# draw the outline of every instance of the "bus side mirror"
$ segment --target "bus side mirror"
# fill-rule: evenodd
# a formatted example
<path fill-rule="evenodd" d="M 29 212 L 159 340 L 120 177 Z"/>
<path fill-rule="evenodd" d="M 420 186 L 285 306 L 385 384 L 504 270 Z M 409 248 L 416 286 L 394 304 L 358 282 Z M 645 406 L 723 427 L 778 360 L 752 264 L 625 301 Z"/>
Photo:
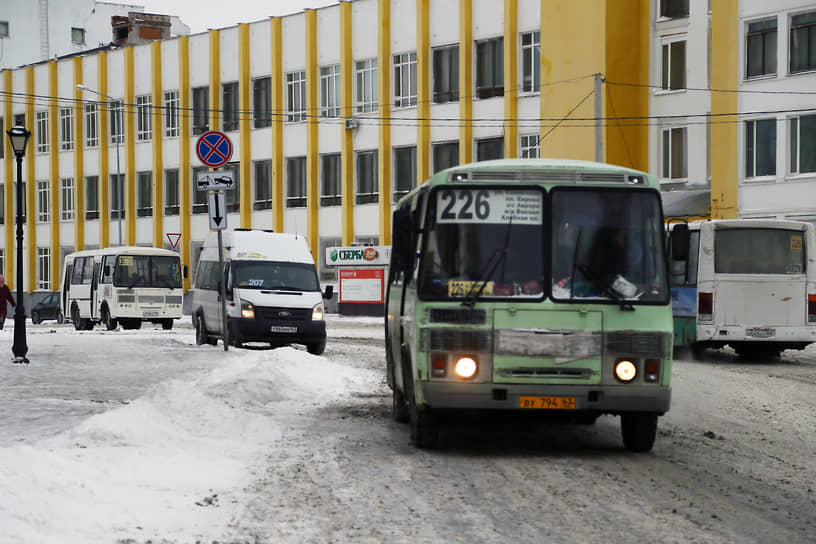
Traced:
<path fill-rule="evenodd" d="M 111 272 L 111 268 L 110 265 L 105 265 L 103 271 L 103 275 L 106 277 L 110 276 Z"/>
<path fill-rule="evenodd" d="M 187 265 L 183 265 L 182 269 L 183 277 L 186 278 L 188 277 L 188 267 Z"/>
<path fill-rule="evenodd" d="M 671 256 L 672 260 L 679 261 L 684 261 L 688 259 L 689 253 L 689 246 L 690 236 L 687 224 L 677 224 L 671 231 L 670 238 Z"/>
<path fill-rule="evenodd" d="M 325 287 L 325 291 L 322 296 L 324 300 L 328 300 L 332 298 L 333 294 L 333 285 L 329 285 Z"/>

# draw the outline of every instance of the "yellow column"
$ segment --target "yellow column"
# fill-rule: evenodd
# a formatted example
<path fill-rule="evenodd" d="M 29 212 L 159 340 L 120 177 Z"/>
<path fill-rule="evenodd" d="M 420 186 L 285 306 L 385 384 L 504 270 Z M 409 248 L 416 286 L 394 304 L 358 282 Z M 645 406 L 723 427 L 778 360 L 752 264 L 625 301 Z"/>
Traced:
<path fill-rule="evenodd" d="M 473 161 L 473 129 L 472 125 L 473 109 L 473 45 L 472 22 L 472 0 L 459 0 L 459 114 L 460 118 L 459 143 L 459 164 L 465 164 Z"/>
<path fill-rule="evenodd" d="M 277 17 L 270 17 L 271 31 L 271 110 L 273 114 L 272 134 L 272 192 L 273 230 L 277 232 L 283 232 L 284 226 L 283 216 L 284 210 L 284 176 L 283 153 L 283 128 L 284 116 L 282 50 L 282 36 L 281 19 Z"/>
<path fill-rule="evenodd" d="M 135 245 L 135 184 L 135 115 L 134 58 L 133 46 L 124 48 L 124 93 L 125 165 L 125 185 L 124 196 L 125 218 L 125 237 L 127 245 Z"/>
<path fill-rule="evenodd" d="M 504 0 L 504 35 L 503 39 L 504 63 L 504 158 L 517 158 L 519 141 L 517 120 L 518 114 L 518 78 L 517 74 L 518 64 L 518 38 L 517 25 L 518 11 L 517 0 Z"/>
<path fill-rule="evenodd" d="M 61 184 L 59 175 L 60 123 L 59 116 L 58 68 L 56 61 L 50 61 L 48 65 L 49 81 L 49 95 L 52 99 L 49 105 L 49 182 L 50 234 L 50 278 L 59 278 L 60 271 L 59 264 L 60 234 L 60 200 Z M 29 249 L 32 253 L 31 260 L 36 263 L 36 245 L 31 245 Z M 34 279 L 30 286 L 31 291 L 37 287 Z M 36 278 L 37 266 L 32 273 L 32 278 Z"/>
<path fill-rule="evenodd" d="M 347 247 L 354 241 L 354 190 L 353 165 L 354 161 L 353 148 L 353 131 L 349 129 L 343 129 L 341 140 L 341 188 L 342 244 Z M 353 92 L 354 70 L 352 50 L 352 6 L 351 1 L 341 1 L 340 8 L 341 100 L 344 121 L 353 117 Z"/>
<path fill-rule="evenodd" d="M 429 22 L 429 0 L 417 0 L 417 114 L 418 120 L 417 132 L 416 163 L 417 185 L 429 178 L 430 153 L 430 124 L 429 120 L 431 96 L 430 83 L 430 67 Z"/>
<path fill-rule="evenodd" d="M 10 289 L 14 290 L 15 268 L 15 243 L 16 217 L 15 213 L 16 199 L 15 185 L 16 181 L 16 160 L 9 139 L 6 134 L 0 134 L 3 140 L 1 144 L 4 149 L 4 177 L 5 181 L 4 188 L 4 224 L 5 270 L 0 270 L 6 276 L 6 282 Z M 12 94 L 13 90 L 12 70 L 6 69 L 2 71 L 3 91 L 3 104 L 4 130 L 10 129 L 13 124 Z"/>
<path fill-rule="evenodd" d="M 209 30 L 210 75 L 209 104 L 209 130 L 220 130 L 221 124 L 220 100 L 221 96 L 220 63 L 220 30 Z"/>
<path fill-rule="evenodd" d="M 37 212 L 36 205 L 36 193 L 35 160 L 31 160 L 35 157 L 36 128 L 35 124 L 34 97 L 35 90 L 34 81 L 34 67 L 30 65 L 25 68 L 26 103 L 25 110 L 25 125 L 32 133 L 27 145 L 26 156 L 30 158 L 25 163 L 26 204 L 24 208 L 26 212 L 26 221 L 25 242 L 27 246 L 27 253 L 25 257 L 27 263 L 26 278 L 24 289 L 29 293 L 34 290 L 36 283 L 36 216 Z"/>
<path fill-rule="evenodd" d="M 239 117 L 240 151 L 240 182 L 242 186 L 240 190 L 240 224 L 242 228 L 251 228 L 253 194 L 252 196 L 251 128 L 250 99 L 250 51 L 249 24 L 238 24 L 239 38 Z"/>
<path fill-rule="evenodd" d="M 319 200 L 318 179 L 318 118 L 319 114 L 318 101 L 318 89 L 319 85 L 317 61 L 317 25 L 316 10 L 308 8 L 305 12 L 306 26 L 306 101 L 307 123 L 306 189 L 307 195 L 307 237 L 313 255 L 318 255 L 318 204 Z"/>
<path fill-rule="evenodd" d="M 82 57 L 73 57 L 74 82 L 73 86 L 74 104 L 73 124 L 74 128 L 74 189 L 75 193 L 74 238 L 74 246 L 77 251 L 84 250 L 85 203 L 84 162 L 84 106 L 82 101 L 83 93 L 76 85 L 83 83 Z M 57 275 L 52 277 L 59 278 L 60 269 L 60 258 L 52 259 L 52 262 L 56 262 L 57 270 Z M 52 282 L 53 290 L 59 290 L 59 281 Z"/>
<path fill-rule="evenodd" d="M 711 92 L 711 116 L 716 116 L 717 122 L 711 124 L 711 215 L 713 219 L 729 219 L 738 217 L 738 194 L 737 159 L 740 155 L 738 148 L 738 120 L 736 116 L 721 115 L 738 111 L 738 93 L 726 91 L 737 91 L 739 72 L 738 60 L 739 42 L 739 24 L 738 0 L 721 0 L 712 4 L 711 31 L 711 89 L 723 89 L 727 92 Z"/>
<path fill-rule="evenodd" d="M 163 162 L 162 147 L 163 135 L 162 110 L 163 101 L 162 74 L 161 41 L 153 41 L 151 45 L 152 101 L 153 107 L 151 111 L 152 121 L 152 152 L 153 156 L 152 169 L 153 186 L 152 193 L 153 247 L 163 248 L 164 233 L 163 218 L 164 205 L 163 176 Z"/>
<path fill-rule="evenodd" d="M 97 113 L 99 143 L 98 150 L 99 168 L 98 183 L 99 219 L 100 237 L 99 242 L 100 248 L 105 248 L 110 246 L 109 236 L 111 220 L 110 216 L 109 189 L 110 182 L 109 169 L 109 148 L 110 136 L 109 131 L 110 103 L 105 96 L 93 97 L 98 100 Z M 107 94 L 107 51 L 100 51 L 97 55 L 97 84 L 99 92 Z"/>
<path fill-rule="evenodd" d="M 179 144 L 179 173 L 178 177 L 179 189 L 179 218 L 181 234 L 179 252 L 182 265 L 190 266 L 191 209 L 190 152 L 191 124 L 189 65 L 189 44 L 187 36 L 179 36 L 178 41 L 179 90 L 180 125 Z M 183 287 L 186 292 L 191 288 L 191 273 L 183 280 Z"/>
<path fill-rule="evenodd" d="M 390 110 L 390 73 L 391 69 L 390 28 L 390 0 L 378 0 L 378 91 L 380 126 L 379 124 L 378 169 L 379 195 L 379 244 L 384 245 L 391 245 L 391 143 Z"/>

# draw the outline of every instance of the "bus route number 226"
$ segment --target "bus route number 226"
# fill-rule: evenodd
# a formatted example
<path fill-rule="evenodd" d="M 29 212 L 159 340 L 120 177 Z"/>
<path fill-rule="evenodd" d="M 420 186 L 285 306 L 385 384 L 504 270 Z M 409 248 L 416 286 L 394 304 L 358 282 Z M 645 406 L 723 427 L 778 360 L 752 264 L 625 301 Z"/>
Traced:
<path fill-rule="evenodd" d="M 442 190 L 439 197 L 441 208 L 439 215 L 438 220 L 442 222 L 449 221 L 483 221 L 488 219 L 490 215 L 490 206 L 489 202 L 490 192 L 486 190 L 469 190 L 464 189 L 460 190 Z"/>

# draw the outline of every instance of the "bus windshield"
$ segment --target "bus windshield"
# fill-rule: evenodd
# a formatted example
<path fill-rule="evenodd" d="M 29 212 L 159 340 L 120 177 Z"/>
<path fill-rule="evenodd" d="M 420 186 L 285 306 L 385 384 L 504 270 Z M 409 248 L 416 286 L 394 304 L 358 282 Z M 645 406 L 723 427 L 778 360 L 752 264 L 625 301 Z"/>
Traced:
<path fill-rule="evenodd" d="M 719 228 L 715 234 L 715 272 L 737 274 L 774 274 L 795 275 L 805 273 L 804 232 L 795 230 L 764 228 Z"/>
<path fill-rule="evenodd" d="M 314 265 L 307 263 L 254 261 L 232 261 L 230 273 L 232 286 L 242 288 L 272 290 L 309 291 L 319 291 L 319 284 Z"/>
<path fill-rule="evenodd" d="M 114 286 L 130 288 L 139 287 L 164 288 L 182 288 L 181 268 L 179 258 L 170 256 L 132 255 L 120 255 L 116 262 L 116 267 L 113 280 Z"/>

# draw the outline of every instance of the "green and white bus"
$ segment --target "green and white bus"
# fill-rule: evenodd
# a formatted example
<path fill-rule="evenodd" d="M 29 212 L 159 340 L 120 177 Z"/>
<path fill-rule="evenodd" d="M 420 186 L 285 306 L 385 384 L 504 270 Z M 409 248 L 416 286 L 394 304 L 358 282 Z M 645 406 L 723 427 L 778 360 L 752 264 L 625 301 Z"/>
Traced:
<path fill-rule="evenodd" d="M 620 416 L 624 446 L 633 451 L 649 451 L 654 444 L 658 417 L 669 411 L 671 392 L 672 320 L 663 219 L 658 181 L 647 173 L 600 163 L 567 160 L 517 159 L 466 164 L 440 172 L 399 200 L 393 215 L 393 237 L 387 289 L 385 328 L 388 383 L 393 392 L 393 417 L 410 425 L 412 442 L 421 447 L 435 446 L 440 428 L 468 411 L 538 414 L 548 419 L 593 423 L 602 413 Z"/>

